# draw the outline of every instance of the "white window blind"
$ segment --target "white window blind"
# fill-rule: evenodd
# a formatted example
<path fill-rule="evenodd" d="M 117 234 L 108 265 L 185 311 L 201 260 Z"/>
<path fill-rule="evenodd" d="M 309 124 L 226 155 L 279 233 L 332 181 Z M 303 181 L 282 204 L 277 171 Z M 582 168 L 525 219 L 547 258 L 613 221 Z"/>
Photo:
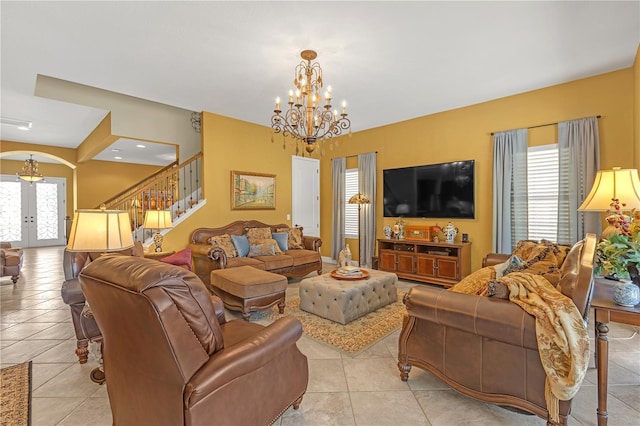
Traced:
<path fill-rule="evenodd" d="M 358 178 L 358 169 L 346 169 L 345 174 L 345 238 L 358 238 L 358 204 L 348 204 L 349 199 L 354 195 L 358 193 L 358 187 L 359 183 Z"/>
<path fill-rule="evenodd" d="M 558 238 L 558 183 L 559 179 L 558 148 L 557 144 L 528 147 L 527 164 L 528 221 L 528 238 L 534 240 L 546 239 L 555 242 Z"/>

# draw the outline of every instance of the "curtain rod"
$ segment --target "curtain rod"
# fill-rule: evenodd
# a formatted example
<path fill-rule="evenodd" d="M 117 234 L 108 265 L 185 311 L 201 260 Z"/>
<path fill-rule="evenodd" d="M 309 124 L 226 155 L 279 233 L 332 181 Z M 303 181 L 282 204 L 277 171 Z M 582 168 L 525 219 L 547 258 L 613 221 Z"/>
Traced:
<path fill-rule="evenodd" d="M 343 157 L 336 157 L 332 158 L 332 160 L 336 158 L 349 158 L 356 157 L 361 154 L 354 154 L 356 155 L 352 155 Z M 379 152 L 377 151 L 373 151 L 373 153 L 377 154 Z"/>
<path fill-rule="evenodd" d="M 559 124 L 559 122 L 554 122 L 552 123 L 543 124 L 527 127 L 526 128 L 526 129 L 530 129 L 555 125 Z M 597 115 L 596 117 L 597 119 L 601 118 L 601 115 Z M 493 135 L 498 132 L 493 132 L 489 134 L 492 135 L 493 137 Z M 510 129 L 513 130 L 519 130 L 517 129 Z M 589 118 L 587 117 L 582 117 L 585 118 Z M 571 120 L 566 120 L 569 121 L 573 121 Z M 510 130 L 506 130 L 504 131 L 508 131 Z M 576 120 L 578 119 L 573 119 Z"/>

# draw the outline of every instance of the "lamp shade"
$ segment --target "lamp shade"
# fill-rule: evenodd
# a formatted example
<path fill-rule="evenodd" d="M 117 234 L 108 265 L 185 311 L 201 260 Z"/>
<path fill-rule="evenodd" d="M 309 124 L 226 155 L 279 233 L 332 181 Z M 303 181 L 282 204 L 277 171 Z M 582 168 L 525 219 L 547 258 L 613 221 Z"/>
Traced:
<path fill-rule="evenodd" d="M 360 193 L 357 193 L 350 198 L 348 202 L 350 204 L 368 204 L 370 203 L 370 199 L 365 195 Z"/>
<path fill-rule="evenodd" d="M 606 211 L 610 209 L 613 198 L 618 199 L 620 204 L 625 204 L 626 209 L 640 208 L 640 182 L 637 169 L 622 169 L 617 166 L 610 170 L 604 170 L 598 171 L 592 188 L 590 192 L 578 210 L 581 211 Z"/>
<path fill-rule="evenodd" d="M 148 228 L 165 229 L 170 228 L 174 225 L 172 223 L 171 210 L 147 210 L 145 213 L 145 217 L 143 227 Z"/>
<path fill-rule="evenodd" d="M 67 247 L 68 251 L 99 252 L 108 252 L 119 251 L 134 246 L 129 215 L 126 211 L 110 210 L 77 210 L 75 213 Z"/>

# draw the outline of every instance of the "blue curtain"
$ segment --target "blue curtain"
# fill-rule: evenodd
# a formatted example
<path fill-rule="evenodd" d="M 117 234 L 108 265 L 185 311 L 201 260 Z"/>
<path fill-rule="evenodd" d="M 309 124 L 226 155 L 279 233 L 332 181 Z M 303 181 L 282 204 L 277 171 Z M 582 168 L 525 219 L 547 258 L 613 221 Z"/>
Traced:
<path fill-rule="evenodd" d="M 494 133 L 493 171 L 493 227 L 492 250 L 498 253 L 511 253 L 517 242 L 527 238 L 528 230 L 527 172 L 527 128 L 509 131 Z"/>
<path fill-rule="evenodd" d="M 559 177 L 558 225 L 563 224 L 567 226 L 558 226 L 557 242 L 563 244 L 572 244 L 581 239 L 589 232 L 599 234 L 601 230 L 601 220 L 599 212 L 578 212 L 577 210 L 590 191 L 599 167 L 599 133 L 597 117 L 588 117 L 586 118 L 558 123 Z"/>

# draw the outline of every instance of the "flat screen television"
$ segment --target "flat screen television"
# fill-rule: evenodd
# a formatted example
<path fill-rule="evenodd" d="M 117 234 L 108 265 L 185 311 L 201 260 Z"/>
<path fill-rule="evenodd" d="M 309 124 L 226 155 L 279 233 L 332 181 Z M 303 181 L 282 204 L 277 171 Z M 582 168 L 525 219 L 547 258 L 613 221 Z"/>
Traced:
<path fill-rule="evenodd" d="M 383 195 L 384 217 L 441 218 L 468 218 L 472 220 L 475 216 L 474 184 L 475 160 L 468 160 L 436 164 L 424 165 L 383 170 Z"/>

